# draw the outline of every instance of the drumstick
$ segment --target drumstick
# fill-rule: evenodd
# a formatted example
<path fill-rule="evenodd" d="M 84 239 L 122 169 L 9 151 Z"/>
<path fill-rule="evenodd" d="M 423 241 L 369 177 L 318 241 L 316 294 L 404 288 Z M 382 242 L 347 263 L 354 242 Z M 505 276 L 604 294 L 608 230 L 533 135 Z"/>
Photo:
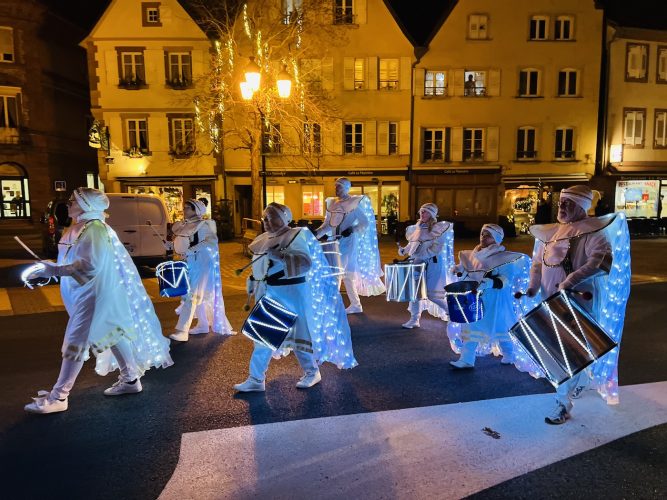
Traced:
<path fill-rule="evenodd" d="M 166 245 L 167 243 L 165 239 L 159 234 L 152 224 L 150 220 L 147 220 L 146 222 L 149 227 L 153 230 L 156 236 L 158 236 L 163 243 L 164 244 Z"/>
<path fill-rule="evenodd" d="M 253 259 L 247 264 L 241 268 L 235 270 L 235 274 L 236 276 L 240 276 L 244 270 L 251 266 L 256 262 L 268 255 L 267 253 L 263 253 L 265 254 L 261 254 L 254 259 Z"/>
<path fill-rule="evenodd" d="M 40 261 L 43 260 L 33 252 L 18 236 L 14 236 L 14 239 L 32 256 L 36 259 Z"/>
<path fill-rule="evenodd" d="M 581 291 L 567 290 L 574 294 L 576 294 L 580 296 L 585 300 L 590 300 L 593 298 L 593 294 L 589 291 Z M 518 291 L 514 294 L 514 299 L 519 299 L 525 295 L 527 295 L 527 293 Z"/>

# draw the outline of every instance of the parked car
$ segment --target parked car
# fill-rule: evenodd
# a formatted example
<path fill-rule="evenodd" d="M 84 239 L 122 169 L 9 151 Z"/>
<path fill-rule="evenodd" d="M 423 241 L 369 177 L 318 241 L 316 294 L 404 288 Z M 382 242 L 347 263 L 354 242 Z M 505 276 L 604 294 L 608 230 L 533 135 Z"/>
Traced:
<path fill-rule="evenodd" d="M 139 265 L 154 265 L 165 260 L 166 252 L 162 240 L 166 240 L 168 229 L 168 213 L 165 205 L 161 198 L 144 194 L 107 193 L 110 203 L 107 212 L 109 216 L 106 221 L 114 230 L 132 258 Z M 52 258 L 58 255 L 58 243 L 63 232 L 72 222 L 67 213 L 67 200 L 53 200 L 48 204 L 47 209 L 42 219 L 44 225 L 43 236 L 43 247 L 45 254 Z"/>

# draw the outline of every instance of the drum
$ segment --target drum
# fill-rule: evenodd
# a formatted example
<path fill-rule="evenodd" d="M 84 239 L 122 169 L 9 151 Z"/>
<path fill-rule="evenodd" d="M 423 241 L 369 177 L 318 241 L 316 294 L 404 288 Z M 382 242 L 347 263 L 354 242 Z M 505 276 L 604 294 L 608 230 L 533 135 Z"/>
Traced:
<path fill-rule="evenodd" d="M 173 297 L 186 295 L 190 289 L 188 274 L 188 267 L 185 261 L 168 261 L 160 264 L 156 267 L 156 275 L 158 279 L 160 297 Z"/>
<path fill-rule="evenodd" d="M 482 319 L 484 315 L 484 310 L 481 291 L 477 290 L 478 284 L 476 281 L 459 281 L 445 286 L 445 294 L 450 321 L 457 323 L 473 323 Z"/>
<path fill-rule="evenodd" d="M 327 276 L 337 276 L 341 278 L 344 274 L 344 269 L 342 263 L 342 258 L 339 241 L 334 240 L 319 243 L 321 247 L 328 264 L 328 269 L 325 274 Z"/>
<path fill-rule="evenodd" d="M 578 304 L 571 291 L 559 291 L 541 303 L 522 318 L 511 328 L 510 332 L 536 364 L 541 368 L 550 382 L 556 387 L 586 368 L 590 364 L 611 350 L 617 345 L 587 311 Z"/>
<path fill-rule="evenodd" d="M 386 301 L 409 302 L 427 299 L 427 292 L 425 280 L 425 263 L 416 264 L 408 262 L 401 262 L 394 264 L 385 264 Z"/>
<path fill-rule="evenodd" d="M 242 327 L 242 333 L 250 339 L 276 351 L 282 344 L 296 321 L 297 315 L 284 307 L 276 301 L 268 297 L 264 296 L 255 305 Z"/>

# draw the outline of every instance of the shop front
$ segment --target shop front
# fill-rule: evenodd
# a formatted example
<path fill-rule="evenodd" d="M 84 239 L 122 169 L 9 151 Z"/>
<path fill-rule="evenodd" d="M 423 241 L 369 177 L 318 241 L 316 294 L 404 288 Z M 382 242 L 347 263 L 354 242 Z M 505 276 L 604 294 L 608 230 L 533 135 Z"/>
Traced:
<path fill-rule="evenodd" d="M 23 167 L 15 163 L 0 163 L 0 191 L 2 194 L 2 202 L 0 205 L 0 219 L 13 219 L 30 218 L 31 214 L 31 208 L 30 195 L 27 175 Z"/>

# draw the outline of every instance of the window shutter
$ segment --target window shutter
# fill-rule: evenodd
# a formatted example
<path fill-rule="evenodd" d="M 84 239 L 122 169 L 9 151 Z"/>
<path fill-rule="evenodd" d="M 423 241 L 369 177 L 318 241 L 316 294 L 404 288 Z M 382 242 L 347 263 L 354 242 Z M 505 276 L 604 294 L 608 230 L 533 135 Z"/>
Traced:
<path fill-rule="evenodd" d="M 344 60 L 344 90 L 354 90 L 354 77 L 355 59 L 351 57 L 345 57 Z"/>
<path fill-rule="evenodd" d="M 488 127 L 486 131 L 486 146 L 485 159 L 488 161 L 498 161 L 499 155 L 499 127 Z"/>
<path fill-rule="evenodd" d="M 635 116 L 634 139 L 634 145 L 643 145 L 644 125 L 644 118 L 643 113 L 638 111 L 639 112 L 635 112 Z"/>
<path fill-rule="evenodd" d="M 487 16 L 483 15 L 479 15 L 477 20 L 478 24 L 478 34 L 477 38 L 482 39 L 487 39 L 488 20 Z"/>
<path fill-rule="evenodd" d="M 377 155 L 389 155 L 389 145 L 388 141 L 389 127 L 389 122 L 385 121 L 380 121 L 377 125 Z"/>
<path fill-rule="evenodd" d="M 629 112 L 625 114 L 624 133 L 624 144 L 634 144 L 634 112 Z"/>
<path fill-rule="evenodd" d="M 451 147 L 452 161 L 463 161 L 463 127 L 453 127 L 451 130 Z"/>
<path fill-rule="evenodd" d="M 489 81 L 487 91 L 487 95 L 492 96 L 500 96 L 500 70 L 489 70 Z"/>
<path fill-rule="evenodd" d="M 376 130 L 377 126 L 375 121 L 366 121 L 364 127 L 365 131 L 364 146 L 364 150 L 366 155 L 377 155 L 377 132 Z"/>
<path fill-rule="evenodd" d="M 414 73 L 414 84 L 413 95 L 418 96 L 423 96 L 425 91 L 424 87 L 425 83 L 425 73 L 427 71 L 423 68 L 415 68 Z"/>
<path fill-rule="evenodd" d="M 410 90 L 412 81 L 411 80 L 412 68 L 411 64 L 412 64 L 410 57 L 400 57 L 400 90 Z"/>
<path fill-rule="evenodd" d="M 322 72 L 322 86 L 323 90 L 330 91 L 334 89 L 334 74 L 333 57 L 324 57 L 321 62 Z"/>
<path fill-rule="evenodd" d="M 409 120 L 399 121 L 399 127 L 398 134 L 399 132 L 398 145 L 398 154 L 403 155 L 408 155 L 410 150 L 410 129 L 411 123 Z"/>
<path fill-rule="evenodd" d="M 366 79 L 367 84 L 366 88 L 370 90 L 378 90 L 378 57 L 368 57 L 366 64 Z"/>
<path fill-rule="evenodd" d="M 367 0 L 353 0 L 354 12 L 356 18 L 355 21 L 356 24 L 367 24 Z"/>
<path fill-rule="evenodd" d="M 107 82 L 106 80 L 106 85 L 118 85 L 119 81 L 119 64 L 120 64 L 118 56 L 115 51 L 105 51 L 104 56 L 105 70 Z"/>
<path fill-rule="evenodd" d="M 453 91 L 454 91 L 453 95 L 458 96 L 464 96 L 464 77 L 465 73 L 463 69 L 455 69 L 453 72 L 454 76 L 453 81 Z"/>

